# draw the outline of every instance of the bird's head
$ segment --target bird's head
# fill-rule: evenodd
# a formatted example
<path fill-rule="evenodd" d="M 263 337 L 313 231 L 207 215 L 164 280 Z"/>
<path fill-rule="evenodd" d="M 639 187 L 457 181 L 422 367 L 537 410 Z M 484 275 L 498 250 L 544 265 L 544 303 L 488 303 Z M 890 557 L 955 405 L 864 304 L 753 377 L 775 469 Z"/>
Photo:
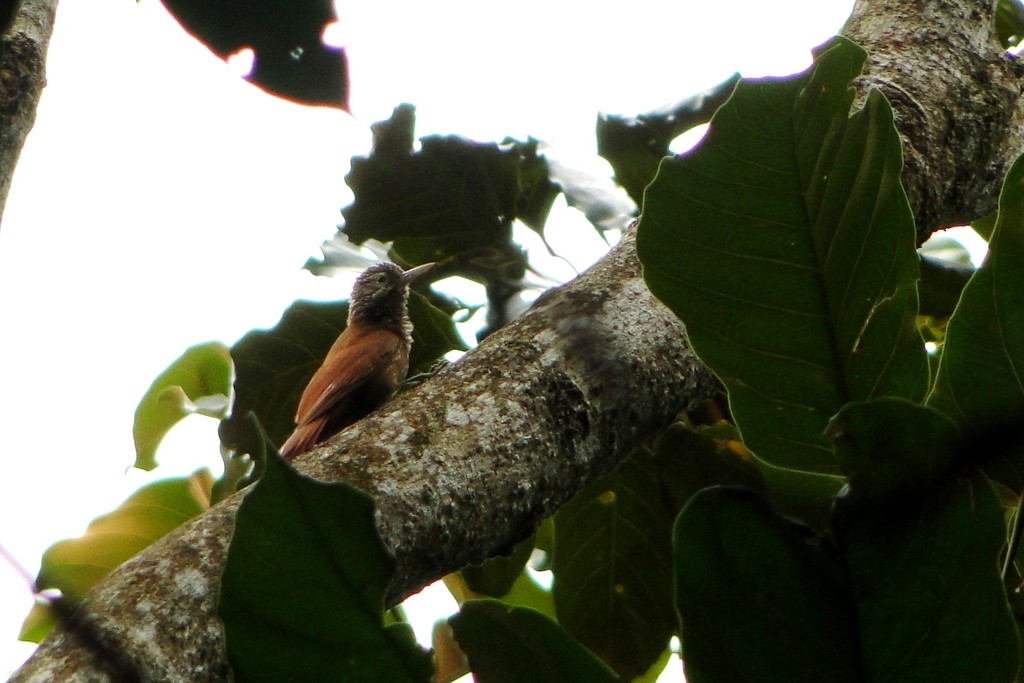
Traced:
<path fill-rule="evenodd" d="M 359 275 L 355 283 L 350 301 L 349 320 L 378 320 L 385 322 L 405 319 L 409 283 L 432 268 L 434 264 L 426 264 L 404 271 L 394 263 L 382 262 L 369 267 Z"/>

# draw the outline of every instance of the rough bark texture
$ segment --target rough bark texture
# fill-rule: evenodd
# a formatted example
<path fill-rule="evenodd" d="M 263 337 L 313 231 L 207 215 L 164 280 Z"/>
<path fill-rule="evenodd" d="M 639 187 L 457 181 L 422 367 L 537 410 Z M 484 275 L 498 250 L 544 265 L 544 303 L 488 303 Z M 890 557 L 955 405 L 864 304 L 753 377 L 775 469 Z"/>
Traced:
<path fill-rule="evenodd" d="M 710 390 L 711 383 L 690 354 L 682 327 L 650 296 L 639 277 L 632 239 L 628 238 L 593 269 L 574 282 L 544 297 L 526 316 L 491 337 L 459 363 L 295 463 L 302 472 L 327 480 L 347 479 L 377 496 L 379 529 L 398 559 L 398 573 L 389 593 L 394 600 L 438 576 L 520 539 L 578 488 L 619 461 L 636 438 L 650 433 Z M 863 0 L 856 7 L 845 34 L 870 49 L 870 69 L 860 85 L 881 87 L 893 102 L 907 144 L 905 182 L 923 234 L 937 227 L 970 220 L 993 209 L 1002 171 L 1020 150 L 1017 67 L 1002 54 L 991 33 L 992 1 L 909 2 L 905 0 Z M 221 630 L 214 616 L 217 585 L 239 496 L 234 497 L 121 567 L 91 594 L 73 629 L 58 628 L 13 680 L 121 680 L 133 673 L 143 680 L 183 681 L 224 680 L 228 675 Z"/>
<path fill-rule="evenodd" d="M 45 58 L 53 28 L 57 0 L 23 0 L 11 27 L 0 39 L 0 136 L 0 216 L 2 216 L 16 165 L 26 138 L 34 123 L 36 110 L 45 81 Z"/>
<path fill-rule="evenodd" d="M 488 338 L 462 360 L 294 462 L 297 470 L 326 481 L 348 480 L 375 496 L 379 531 L 397 559 L 397 573 L 388 593 L 395 602 L 432 580 L 523 539 L 585 483 L 616 465 L 639 440 L 666 426 L 681 411 L 713 393 L 718 385 L 691 354 L 681 323 L 646 289 L 639 271 L 632 233 L 597 265 L 571 283 L 544 296 L 523 317 Z M 13 680 L 42 680 L 59 671 L 59 680 L 127 679 L 173 681 L 222 680 L 228 675 L 221 629 L 216 617 L 216 593 L 236 509 L 244 491 L 154 545 L 124 565 L 93 591 L 71 628 L 62 627 L 48 639 Z"/>
<path fill-rule="evenodd" d="M 1007 56 L 993 30 L 994 0 L 960 0 L 954 2 L 919 0 L 874 0 L 857 2 L 843 32 L 868 51 L 868 62 L 861 80 L 861 92 L 877 86 L 891 102 L 903 138 L 905 162 L 904 185 L 915 211 L 920 242 L 936 229 L 965 224 L 995 211 L 1000 184 L 1010 165 L 1024 149 L 1024 110 L 1018 105 L 1024 86 L 1024 64 Z"/>

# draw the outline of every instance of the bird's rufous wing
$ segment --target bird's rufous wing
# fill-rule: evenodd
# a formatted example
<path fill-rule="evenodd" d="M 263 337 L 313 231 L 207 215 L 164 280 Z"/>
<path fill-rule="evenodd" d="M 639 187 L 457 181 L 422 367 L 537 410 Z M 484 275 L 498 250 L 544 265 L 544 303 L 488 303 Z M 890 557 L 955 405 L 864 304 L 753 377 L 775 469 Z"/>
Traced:
<path fill-rule="evenodd" d="M 378 329 L 363 333 L 349 334 L 351 328 L 341 336 L 330 350 L 320 368 L 315 372 L 300 399 L 295 419 L 297 425 L 302 425 L 324 415 L 342 398 L 373 376 L 382 365 L 391 361 L 402 342 L 401 338 L 391 330 Z"/>

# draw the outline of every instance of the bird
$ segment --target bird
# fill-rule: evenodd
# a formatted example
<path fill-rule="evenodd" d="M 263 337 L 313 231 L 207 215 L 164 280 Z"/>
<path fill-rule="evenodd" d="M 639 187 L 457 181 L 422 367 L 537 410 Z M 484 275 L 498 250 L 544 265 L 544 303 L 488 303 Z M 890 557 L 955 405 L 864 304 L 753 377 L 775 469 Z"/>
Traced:
<path fill-rule="evenodd" d="M 384 403 L 394 394 L 408 371 L 413 326 L 408 316 L 409 284 L 435 266 L 431 262 L 404 271 L 394 263 L 384 262 L 367 267 L 356 279 L 350 299 L 347 324 L 302 393 L 295 416 L 296 428 L 279 449 L 281 454 L 289 460 L 309 450 L 315 445 L 364 417 Z"/>

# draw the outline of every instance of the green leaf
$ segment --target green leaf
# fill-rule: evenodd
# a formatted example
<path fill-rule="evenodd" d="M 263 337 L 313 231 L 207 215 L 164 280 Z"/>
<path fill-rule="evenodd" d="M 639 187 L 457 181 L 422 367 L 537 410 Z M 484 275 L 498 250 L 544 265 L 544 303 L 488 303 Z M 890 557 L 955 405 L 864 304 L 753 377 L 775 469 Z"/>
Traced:
<path fill-rule="evenodd" d="M 347 63 L 343 49 L 325 44 L 321 39 L 324 28 L 337 20 L 333 3 L 328 0 L 303 0 L 288 2 L 277 0 L 246 0 L 242 2 L 209 2 L 205 0 L 163 0 L 163 3 L 184 29 L 201 41 L 215 54 L 224 59 L 244 48 L 254 51 L 253 71 L 246 79 L 267 92 L 299 103 L 331 106 L 347 110 L 348 84 Z"/>
<path fill-rule="evenodd" d="M 845 482 L 842 478 L 808 473 L 773 466 L 759 459 L 744 446 L 735 427 L 725 421 L 714 425 L 698 427 L 695 431 L 679 425 L 673 426 L 662 435 L 656 445 L 659 474 L 670 501 L 672 514 L 676 515 L 693 494 L 704 488 L 724 485 L 743 486 L 766 494 L 774 509 L 781 514 L 795 517 L 817 529 L 827 529 L 833 498 Z"/>
<path fill-rule="evenodd" d="M 975 271 L 973 266 L 948 263 L 922 254 L 921 263 L 921 280 L 919 288 L 920 298 L 920 313 L 940 319 L 949 317 L 953 312 L 967 283 Z"/>
<path fill-rule="evenodd" d="M 1017 425 L 1024 410 L 1024 307 L 1024 205 L 1024 156 L 1013 164 L 1007 175 L 1000 195 L 998 215 L 986 260 L 966 286 L 957 309 L 949 321 L 936 383 L 928 403 L 951 416 L 969 431 L 977 434 L 1004 423 Z"/>
<path fill-rule="evenodd" d="M 475 680 L 481 683 L 505 683 L 509 681 L 528 681 L 532 683 L 592 683 L 611 682 L 619 680 L 602 662 L 573 639 L 553 621 L 530 609 L 518 607 L 509 607 L 496 600 L 469 601 L 449 621 L 459 645 L 468 657 Z"/>
<path fill-rule="evenodd" d="M 81 537 L 59 541 L 44 552 L 36 584 L 38 590 L 59 589 L 65 605 L 73 606 L 95 585 L 114 569 L 154 542 L 208 508 L 213 477 L 207 470 L 201 470 L 190 476 L 158 481 L 140 488 L 113 511 L 93 520 Z M 53 625 L 53 613 L 49 607 L 38 605 L 33 609 L 22 628 L 21 639 L 39 642 Z"/>
<path fill-rule="evenodd" d="M 1012 680 L 1017 670 L 1018 646 L 1016 631 L 998 569 L 998 558 L 1006 537 L 1001 506 L 991 486 L 981 475 L 945 478 L 915 495 L 902 497 L 888 505 L 861 506 L 836 528 L 857 603 L 863 676 L 866 681 L 1001 683 Z"/>
<path fill-rule="evenodd" d="M 996 32 L 1004 48 L 1011 48 L 1019 44 L 1024 37 L 1024 8 L 1019 0 L 997 0 L 995 16 L 995 26 Z"/>
<path fill-rule="evenodd" d="M 682 641 L 686 678 L 693 683 L 733 683 L 737 681 L 800 681 L 861 682 L 856 647 L 858 636 L 854 609 L 847 591 L 840 562 L 831 547 L 805 527 L 776 515 L 760 495 L 748 489 L 722 487 L 704 490 L 695 495 L 677 519 L 674 530 L 676 601 L 682 624 Z"/>
<path fill-rule="evenodd" d="M 346 325 L 348 303 L 321 303 L 298 301 L 288 308 L 274 329 L 250 331 L 230 349 L 236 370 L 233 416 L 243 416 L 250 411 L 254 412 L 273 443 L 281 444 L 293 430 L 295 410 L 303 390 Z M 426 371 L 449 350 L 466 348 L 450 317 L 430 304 L 417 292 L 410 294 L 409 313 L 414 324 L 413 345 L 410 354 L 410 375 Z"/>
<path fill-rule="evenodd" d="M 220 342 L 207 342 L 188 349 L 154 380 L 136 408 L 133 429 L 136 454 L 135 467 L 145 470 L 153 470 L 157 465 L 155 454 L 160 443 L 169 430 L 183 418 L 195 412 L 222 419 L 226 413 L 231 390 L 232 364 L 228 349 Z"/>
<path fill-rule="evenodd" d="M 279 323 L 269 330 L 255 330 L 248 333 L 232 346 L 231 353 L 236 369 L 235 394 L 232 422 L 251 411 L 256 414 L 269 439 L 276 444 L 282 443 L 294 428 L 294 414 L 301 394 L 312 375 L 322 362 L 329 349 L 345 326 L 348 308 L 348 303 L 322 303 L 297 301 L 285 311 Z"/>
<path fill-rule="evenodd" d="M 971 222 L 970 227 L 983 239 L 987 242 L 991 240 L 995 227 L 997 216 L 995 212 L 974 220 Z"/>
<path fill-rule="evenodd" d="M 648 190 L 638 232 L 638 249 L 648 287 L 684 321 L 694 349 L 727 386 L 733 415 L 748 447 L 772 465 L 826 474 L 836 474 L 836 466 L 822 430 L 845 402 L 883 396 L 922 399 L 928 384 L 928 364 L 916 323 L 918 270 L 913 217 L 900 183 L 902 160 L 899 139 L 888 103 L 877 90 L 870 93 L 862 110 L 848 116 L 854 93 L 849 82 L 859 73 L 865 57 L 862 49 L 839 37 L 819 51 L 813 69 L 797 78 L 740 82 L 729 101 L 716 112 L 705 142 L 689 155 L 665 160 Z"/>
<path fill-rule="evenodd" d="M 578 640 L 599 656 L 625 679 L 643 674 L 661 655 L 677 625 L 671 598 L 671 515 L 662 497 L 657 462 L 646 449 L 639 449 L 611 473 L 590 484 L 556 513 L 553 596 L 559 623 Z"/>
<path fill-rule="evenodd" d="M 429 371 L 433 365 L 447 353 L 454 350 L 465 351 L 468 347 L 456 328 L 451 315 L 434 305 L 425 297 L 417 292 L 411 292 L 408 305 L 409 315 L 414 325 L 413 334 L 413 343 L 410 353 L 410 365 L 409 376 Z"/>
<path fill-rule="evenodd" d="M 551 179 L 548 160 L 538 152 L 539 141 L 531 137 L 525 145 L 511 138 L 507 138 L 501 143 L 519 151 L 519 164 L 515 214 L 527 227 L 541 234 L 560 190 Z"/>
<path fill-rule="evenodd" d="M 505 605 L 529 608 L 555 620 L 555 611 L 551 591 L 543 587 L 532 577 L 528 571 L 523 570 L 516 576 L 511 588 L 497 599 Z M 473 591 L 461 572 L 447 575 L 442 579 L 454 599 L 460 605 L 468 601 L 490 598 L 487 594 Z"/>
<path fill-rule="evenodd" d="M 670 154 L 669 146 L 675 138 L 691 128 L 709 121 L 716 110 L 726 101 L 739 80 L 739 75 L 734 75 L 722 83 L 708 90 L 657 110 L 633 117 L 604 114 L 600 115 L 597 125 L 597 152 L 610 162 L 616 178 L 639 207 L 642 203 L 644 190 L 654 177 L 661 159 Z"/>
<path fill-rule="evenodd" d="M 468 588 L 475 593 L 484 596 L 499 598 L 509 593 L 517 580 L 522 574 L 533 550 L 533 539 L 532 537 L 514 546 L 509 554 L 489 558 L 479 565 L 471 565 L 463 568 L 460 573 Z"/>
<path fill-rule="evenodd" d="M 376 532 L 372 498 L 348 484 L 326 484 L 298 475 L 272 450 L 267 456 L 264 476 L 240 505 L 223 578 L 218 612 L 225 625 L 227 652 L 238 681 L 429 681 L 432 670 L 429 654 L 418 648 L 407 624 L 384 625 L 384 594 L 394 567 L 393 559 Z"/>
<path fill-rule="evenodd" d="M 849 494 L 876 502 L 893 499 L 908 492 L 929 486 L 954 463 L 960 436 L 958 425 L 936 410 L 897 399 L 885 398 L 866 402 L 858 402 L 846 405 L 831 422 L 828 431 L 834 442 L 838 463 L 849 480 Z"/>
<path fill-rule="evenodd" d="M 691 429 L 678 422 L 665 431 L 655 443 L 658 476 L 670 502 L 669 512 L 673 519 L 692 496 L 701 489 L 721 485 L 740 485 L 760 491 L 765 490 L 765 478 L 757 462 L 739 441 L 739 435 L 727 424 Z"/>

